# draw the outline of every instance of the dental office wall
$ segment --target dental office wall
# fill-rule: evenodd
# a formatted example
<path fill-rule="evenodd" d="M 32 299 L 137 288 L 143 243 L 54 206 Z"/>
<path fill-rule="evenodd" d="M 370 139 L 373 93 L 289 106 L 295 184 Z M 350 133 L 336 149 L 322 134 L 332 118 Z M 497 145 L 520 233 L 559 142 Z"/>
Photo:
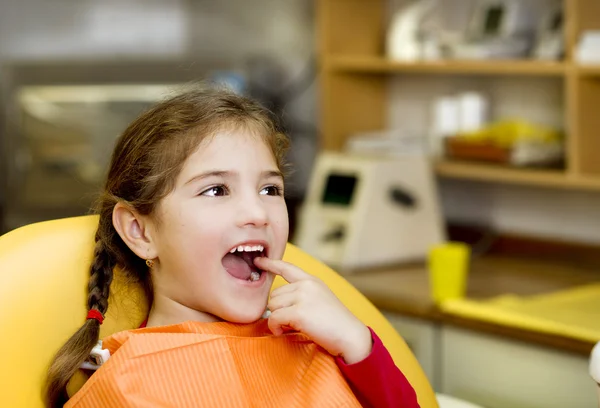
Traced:
<path fill-rule="evenodd" d="M 313 0 L 255 0 L 251 2 L 231 0 L 131 0 L 127 1 L 111 0 L 99 2 L 72 0 L 0 0 L 0 63 L 15 59 L 20 60 L 114 58 L 177 58 L 192 54 L 199 61 L 214 60 L 235 66 L 251 53 L 273 54 L 285 66 L 290 78 L 299 75 L 314 50 Z M 443 180 L 440 184 L 445 213 L 450 220 L 487 224 L 501 230 L 588 242 L 600 243 L 600 193 L 544 189 L 459 181 Z M 561 84 L 539 79 L 530 83 L 526 92 L 519 80 L 482 82 L 481 89 L 490 90 L 501 104 L 495 108 L 496 116 L 518 112 L 532 119 L 560 125 Z M 470 89 L 472 84 L 407 76 L 392 79 L 390 86 L 390 127 L 407 126 L 425 131 L 429 120 L 429 102 L 439 93 Z M 297 137 L 292 159 L 297 169 L 293 185 L 299 193 L 304 189 L 314 154 L 314 139 Z M 306 122 L 316 122 L 317 91 L 314 84 L 287 108 L 288 112 Z"/>
<path fill-rule="evenodd" d="M 244 72 L 250 57 L 263 58 L 268 65 L 274 59 L 283 74 L 279 84 L 272 79 L 266 85 L 274 91 L 296 82 L 304 76 L 314 54 L 314 31 L 313 2 L 306 0 L 251 0 L 124 0 L 83 1 L 77 0 L 0 0 L 0 64 L 16 61 L 75 61 L 100 60 L 105 62 L 135 60 L 161 61 L 185 60 L 200 66 L 206 65 Z M 290 159 L 298 170 L 291 175 L 289 192 L 295 196 L 300 195 L 307 182 L 316 143 L 315 110 L 315 81 L 306 85 L 286 106 L 286 114 L 299 123 L 308 124 L 300 131 L 292 130 L 293 146 Z M 0 209 L 2 202 L 2 192 L 0 188 Z"/>

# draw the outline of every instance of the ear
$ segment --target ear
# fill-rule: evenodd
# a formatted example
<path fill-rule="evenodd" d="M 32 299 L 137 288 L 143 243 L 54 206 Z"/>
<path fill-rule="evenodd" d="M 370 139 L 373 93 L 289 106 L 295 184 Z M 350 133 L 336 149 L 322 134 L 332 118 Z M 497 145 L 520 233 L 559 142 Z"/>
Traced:
<path fill-rule="evenodd" d="M 140 215 L 123 203 L 119 202 L 114 206 L 112 221 L 117 232 L 129 248 L 138 256 L 143 259 L 153 259 L 158 256 L 155 244 L 152 238 L 154 231 L 153 224 L 149 218 Z"/>

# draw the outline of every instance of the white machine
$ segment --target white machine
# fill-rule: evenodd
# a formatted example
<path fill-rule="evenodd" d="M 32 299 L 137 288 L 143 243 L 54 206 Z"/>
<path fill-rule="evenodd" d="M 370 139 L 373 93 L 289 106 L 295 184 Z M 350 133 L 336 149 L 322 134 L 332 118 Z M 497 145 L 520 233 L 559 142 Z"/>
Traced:
<path fill-rule="evenodd" d="M 418 0 L 411 3 L 399 11 L 393 16 L 387 36 L 386 47 L 387 56 L 393 60 L 402 61 L 415 61 L 421 59 L 422 55 L 422 45 L 420 39 L 421 24 L 430 11 L 434 9 L 439 0 Z"/>
<path fill-rule="evenodd" d="M 439 207 L 434 176 L 427 157 L 423 155 L 407 155 L 403 157 L 387 157 L 346 153 L 325 153 L 320 154 L 317 158 L 306 200 L 302 210 L 295 243 L 310 254 L 336 269 L 339 273 L 348 274 L 360 269 L 412 261 L 421 261 L 425 259 L 431 246 L 445 241 L 444 227 Z"/>
<path fill-rule="evenodd" d="M 473 59 L 516 58 L 526 56 L 532 44 L 536 24 L 534 14 L 534 10 L 528 2 L 520 0 L 482 0 L 478 1 L 467 30 L 464 42 L 455 45 L 453 52 L 455 58 L 464 59 Z"/>
<path fill-rule="evenodd" d="M 539 26 L 536 40 L 537 42 L 533 52 L 534 57 L 541 60 L 558 60 L 564 55 L 564 14 L 562 4 L 559 3 L 545 11 Z"/>

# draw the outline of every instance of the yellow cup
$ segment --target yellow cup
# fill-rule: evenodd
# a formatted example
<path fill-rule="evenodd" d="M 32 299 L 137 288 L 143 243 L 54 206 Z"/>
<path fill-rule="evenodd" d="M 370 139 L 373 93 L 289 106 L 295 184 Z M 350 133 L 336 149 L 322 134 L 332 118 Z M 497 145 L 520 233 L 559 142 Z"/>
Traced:
<path fill-rule="evenodd" d="M 448 242 L 434 247 L 430 250 L 428 262 L 430 290 L 433 300 L 437 303 L 443 302 L 444 300 L 460 298 L 464 297 L 466 292 L 470 253 L 470 247 L 464 243 L 456 242 Z"/>

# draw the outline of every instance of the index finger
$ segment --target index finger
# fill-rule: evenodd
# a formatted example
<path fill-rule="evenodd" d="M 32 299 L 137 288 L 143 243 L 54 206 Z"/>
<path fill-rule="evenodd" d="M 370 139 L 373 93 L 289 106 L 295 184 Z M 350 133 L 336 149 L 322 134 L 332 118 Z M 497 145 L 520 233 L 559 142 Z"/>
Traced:
<path fill-rule="evenodd" d="M 261 269 L 268 272 L 281 276 L 286 282 L 292 283 L 304 280 L 314 280 L 315 278 L 301 269 L 291 264 L 281 260 L 276 260 L 264 257 L 259 257 L 254 260 L 255 264 Z"/>

